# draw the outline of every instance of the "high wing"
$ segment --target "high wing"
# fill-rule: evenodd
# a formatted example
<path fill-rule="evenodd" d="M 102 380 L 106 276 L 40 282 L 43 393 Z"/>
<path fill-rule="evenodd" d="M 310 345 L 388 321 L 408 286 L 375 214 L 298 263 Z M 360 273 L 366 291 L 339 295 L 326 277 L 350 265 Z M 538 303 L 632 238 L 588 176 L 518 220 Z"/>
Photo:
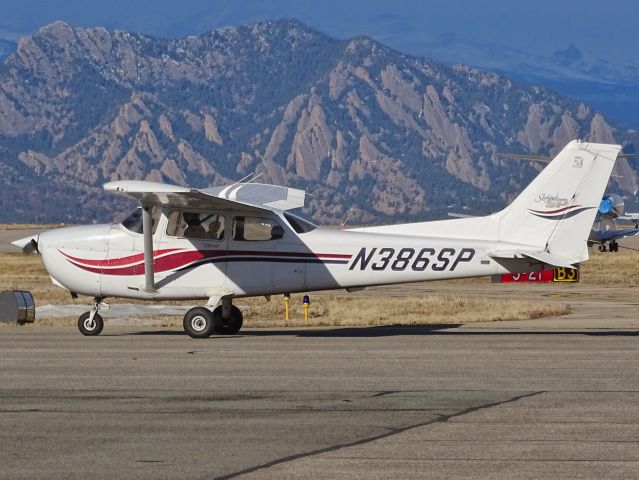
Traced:
<path fill-rule="evenodd" d="M 208 209 L 242 208 L 242 210 L 264 215 L 275 210 L 287 210 L 304 206 L 305 192 L 301 190 L 265 184 L 247 183 L 238 183 L 224 187 L 215 187 L 201 190 L 160 183 L 143 181 L 116 181 L 105 184 L 103 188 L 107 191 L 118 193 L 137 200 L 142 208 L 144 244 L 144 255 L 145 291 L 152 294 L 156 291 L 154 282 L 152 226 L 151 210 L 154 205 L 172 205 L 183 208 Z"/>
<path fill-rule="evenodd" d="M 306 193 L 302 190 L 272 185 L 255 183 L 240 183 L 228 186 L 203 189 L 198 189 L 154 182 L 140 181 L 115 181 L 104 185 L 104 190 L 121 194 L 137 200 L 143 205 L 170 205 L 200 209 L 213 208 L 236 208 L 241 206 L 243 210 L 255 211 L 262 214 L 275 210 L 288 210 L 303 207 Z"/>

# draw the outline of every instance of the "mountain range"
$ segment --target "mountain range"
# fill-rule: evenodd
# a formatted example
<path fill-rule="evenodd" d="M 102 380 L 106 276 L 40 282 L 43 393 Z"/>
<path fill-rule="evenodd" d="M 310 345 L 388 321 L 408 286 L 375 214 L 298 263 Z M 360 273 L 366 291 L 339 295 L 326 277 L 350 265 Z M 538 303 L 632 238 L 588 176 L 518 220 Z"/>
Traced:
<path fill-rule="evenodd" d="M 379 36 L 401 51 L 417 55 L 426 54 L 450 66 L 460 63 L 474 66 L 481 69 L 495 72 L 526 83 L 546 86 L 590 104 L 612 116 L 618 122 L 629 128 L 639 128 L 639 62 L 611 62 L 571 42 L 548 56 L 535 54 L 519 49 L 476 39 L 471 39 L 455 34 L 447 34 L 435 37 L 419 30 L 411 32 L 410 24 L 401 34 L 392 31 Z"/>
<path fill-rule="evenodd" d="M 19 41 L 16 50 L 0 64 L 0 196 L 3 206 L 0 221 L 28 221 L 37 216 L 48 221 L 99 221 L 109 219 L 131 205 L 100 190 L 104 182 L 122 179 L 144 179 L 200 187 L 232 182 L 257 171 L 261 181 L 304 188 L 310 193 L 304 213 L 320 221 L 336 224 L 348 215 L 353 223 L 391 222 L 442 217 L 450 210 L 472 209 L 475 214 L 496 210 L 520 191 L 540 167 L 493 158 L 494 151 L 552 155 L 573 138 L 602 142 L 622 142 L 631 153 L 639 143 L 636 132 L 621 129 L 588 105 L 548 89 L 519 83 L 502 76 L 461 65 L 447 66 L 433 60 L 405 55 L 364 36 L 339 41 L 292 19 L 221 28 L 198 36 L 170 39 L 101 28 L 75 28 L 58 21 Z M 637 173 L 625 158 L 618 162 L 615 190 L 631 194 L 637 191 Z"/>

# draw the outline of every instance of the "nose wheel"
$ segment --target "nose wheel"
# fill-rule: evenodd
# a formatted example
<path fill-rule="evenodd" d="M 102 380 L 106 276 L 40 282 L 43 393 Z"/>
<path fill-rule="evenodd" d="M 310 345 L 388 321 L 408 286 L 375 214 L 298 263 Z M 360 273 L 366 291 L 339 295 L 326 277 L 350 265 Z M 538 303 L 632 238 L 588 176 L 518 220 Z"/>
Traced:
<path fill-rule="evenodd" d="M 104 326 L 104 321 L 102 317 L 96 311 L 92 317 L 91 312 L 84 312 L 79 318 L 78 323 L 78 327 L 81 333 L 86 336 L 95 336 L 99 335 L 102 331 Z"/>
<path fill-rule="evenodd" d="M 82 314 L 78 320 L 78 327 L 81 333 L 86 336 L 96 336 L 100 334 L 104 327 L 104 321 L 102 317 L 98 312 L 98 308 L 108 308 L 108 305 L 102 302 L 103 298 L 95 298 L 91 310 Z"/>

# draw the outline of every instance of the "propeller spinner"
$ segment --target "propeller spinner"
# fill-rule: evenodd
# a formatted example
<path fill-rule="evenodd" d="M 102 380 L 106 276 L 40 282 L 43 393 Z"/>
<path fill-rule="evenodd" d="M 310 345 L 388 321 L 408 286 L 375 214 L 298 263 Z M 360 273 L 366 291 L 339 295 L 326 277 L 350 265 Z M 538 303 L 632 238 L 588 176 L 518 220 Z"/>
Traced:
<path fill-rule="evenodd" d="M 10 243 L 15 246 L 22 249 L 23 253 L 28 254 L 35 252 L 39 254 L 38 243 L 39 235 L 31 236 L 20 239 Z"/>

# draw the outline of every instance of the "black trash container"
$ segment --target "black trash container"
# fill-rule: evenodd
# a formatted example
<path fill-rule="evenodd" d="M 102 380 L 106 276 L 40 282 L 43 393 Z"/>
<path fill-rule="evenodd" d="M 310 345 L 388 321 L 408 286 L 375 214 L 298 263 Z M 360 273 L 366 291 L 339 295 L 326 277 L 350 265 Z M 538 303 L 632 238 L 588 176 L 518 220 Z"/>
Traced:
<path fill-rule="evenodd" d="M 16 323 L 22 325 L 28 323 L 33 323 L 35 319 L 35 305 L 32 294 L 27 291 L 5 291 L 0 293 L 0 322 L 7 323 Z"/>

